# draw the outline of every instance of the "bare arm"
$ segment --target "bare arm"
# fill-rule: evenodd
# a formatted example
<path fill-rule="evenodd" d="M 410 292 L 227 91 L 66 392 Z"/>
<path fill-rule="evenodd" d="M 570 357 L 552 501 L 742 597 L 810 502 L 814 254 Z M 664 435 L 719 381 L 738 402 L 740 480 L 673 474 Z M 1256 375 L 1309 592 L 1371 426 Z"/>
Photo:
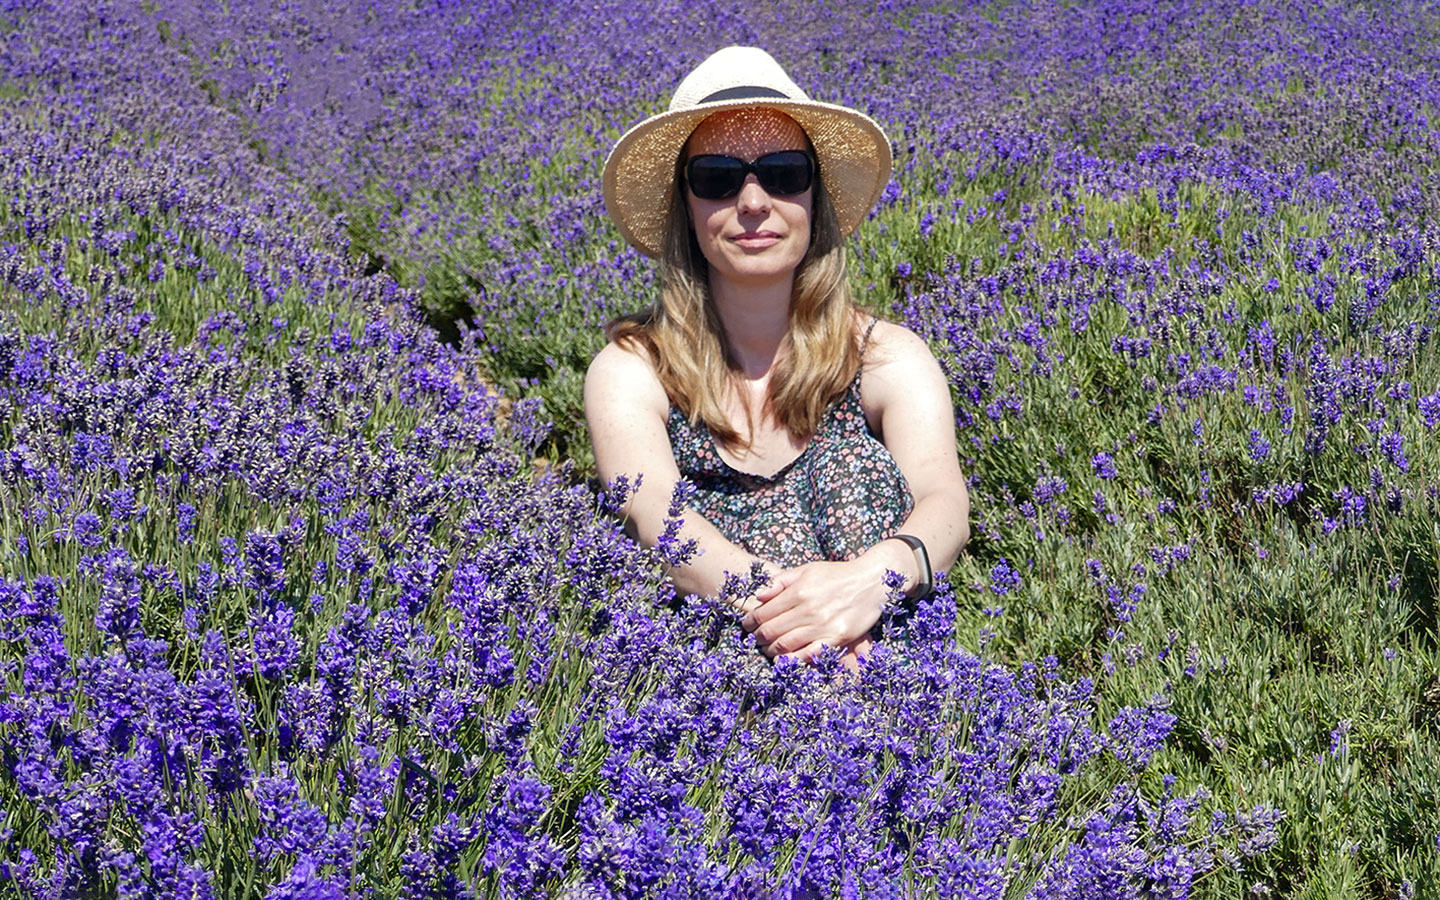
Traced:
<path fill-rule="evenodd" d="M 633 483 L 638 476 L 642 481 L 623 509 L 627 531 L 645 546 L 653 547 L 661 535 L 674 490 L 680 476 L 666 428 L 669 401 L 649 361 L 640 354 L 612 343 L 598 354 L 587 371 L 584 392 L 585 410 L 600 479 L 607 483 L 622 475 Z M 697 511 L 687 508 L 682 514 L 681 540 L 694 539 L 700 553 L 687 563 L 671 569 L 669 575 L 679 592 L 717 596 L 726 574 L 747 575 L 755 561 L 761 562 L 773 577 L 781 570 L 770 561 L 760 559 L 727 539 Z"/>
<path fill-rule="evenodd" d="M 969 500 L 965 479 L 958 463 L 950 391 L 938 364 L 923 341 L 905 328 L 882 322 L 876 326 L 866 357 L 861 389 L 867 418 L 880 434 L 910 488 L 915 505 L 899 531 L 917 536 L 924 542 L 936 572 L 950 568 L 969 537 Z M 921 573 L 913 552 L 905 543 L 887 538 L 851 561 L 812 563 L 787 570 L 757 596 L 764 604 L 747 615 L 744 623 L 769 655 L 792 654 L 808 659 L 823 645 L 848 646 L 873 627 L 887 598 L 882 582 L 885 571 L 897 571 L 912 585 Z"/>
<path fill-rule="evenodd" d="M 943 372 L 922 339 L 901 326 L 880 323 L 875 330 L 876 358 L 867 370 L 862 387 L 868 418 L 879 420 L 879 432 L 909 485 L 915 504 L 900 531 L 920 538 L 925 544 L 935 571 L 950 569 L 969 538 L 969 497 L 965 478 L 959 465 L 952 400 Z M 881 542 L 913 557 L 908 569 L 895 569 L 911 575 L 914 569 L 913 553 L 898 541 Z"/>

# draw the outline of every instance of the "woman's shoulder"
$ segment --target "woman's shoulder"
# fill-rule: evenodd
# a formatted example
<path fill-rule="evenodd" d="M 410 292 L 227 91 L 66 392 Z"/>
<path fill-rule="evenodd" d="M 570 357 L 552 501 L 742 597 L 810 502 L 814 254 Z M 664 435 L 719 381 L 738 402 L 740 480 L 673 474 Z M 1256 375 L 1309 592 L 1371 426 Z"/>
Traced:
<path fill-rule="evenodd" d="M 643 343 L 637 340 L 611 340 L 598 352 L 591 362 L 590 370 L 606 372 L 616 369 L 623 371 L 647 371 L 654 373 L 655 367 L 650 351 Z"/>
<path fill-rule="evenodd" d="M 587 405 L 593 402 L 610 402 L 618 398 L 634 408 L 653 408 L 662 413 L 668 411 L 668 399 L 648 350 L 638 341 L 608 342 L 593 359 L 587 371 L 585 382 Z"/>
<path fill-rule="evenodd" d="M 863 319 L 860 327 L 864 346 L 862 365 L 868 369 L 891 366 L 897 363 L 903 364 L 913 360 L 918 355 L 921 361 L 934 359 L 925 341 L 904 325 L 863 313 Z"/>
<path fill-rule="evenodd" d="M 907 404 L 912 398 L 913 393 L 944 389 L 944 379 L 937 361 L 925 341 L 918 335 L 903 325 L 881 319 L 875 321 L 872 328 L 868 319 L 865 328 L 871 328 L 862 359 L 862 396 L 868 414 L 878 414 L 892 403 Z"/>

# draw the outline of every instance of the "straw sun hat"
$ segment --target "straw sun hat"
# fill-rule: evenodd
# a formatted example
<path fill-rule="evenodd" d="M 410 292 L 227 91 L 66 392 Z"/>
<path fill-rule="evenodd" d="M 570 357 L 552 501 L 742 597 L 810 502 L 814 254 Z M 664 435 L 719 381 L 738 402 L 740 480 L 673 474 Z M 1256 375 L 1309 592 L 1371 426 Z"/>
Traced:
<path fill-rule="evenodd" d="M 892 162 L 889 141 L 873 119 L 847 107 L 810 100 L 769 54 L 759 48 L 734 46 L 718 50 L 693 70 L 677 87 L 667 111 L 640 122 L 623 135 L 607 159 L 602 180 L 606 207 L 627 241 L 649 257 L 661 256 L 663 223 L 674 184 L 676 160 L 691 133 L 702 120 L 718 112 L 743 109 L 773 109 L 788 115 L 804 129 L 815 148 L 821 178 L 829 194 L 843 234 L 851 234 L 873 207 L 888 180 Z"/>

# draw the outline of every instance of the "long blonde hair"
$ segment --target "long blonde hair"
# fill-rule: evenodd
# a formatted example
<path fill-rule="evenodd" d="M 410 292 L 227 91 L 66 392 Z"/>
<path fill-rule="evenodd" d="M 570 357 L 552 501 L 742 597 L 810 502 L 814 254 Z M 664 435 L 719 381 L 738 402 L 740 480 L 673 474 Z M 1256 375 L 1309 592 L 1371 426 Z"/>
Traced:
<path fill-rule="evenodd" d="M 723 413 L 725 390 L 738 371 L 709 287 L 708 266 L 689 223 L 679 163 L 665 219 L 660 294 L 652 308 L 611 321 L 606 327 L 607 338 L 622 346 L 642 345 L 648 353 L 671 403 L 694 424 L 703 423 L 720 443 L 733 449 L 749 447 L 754 428 L 747 409 L 747 435 L 742 436 Z M 799 442 L 814 434 L 827 407 L 845 392 L 860 367 L 857 321 L 847 279 L 844 240 L 828 193 L 818 175 L 813 184 L 810 246 L 796 269 L 791 299 L 789 328 L 772 371 L 762 415 L 768 414 Z"/>

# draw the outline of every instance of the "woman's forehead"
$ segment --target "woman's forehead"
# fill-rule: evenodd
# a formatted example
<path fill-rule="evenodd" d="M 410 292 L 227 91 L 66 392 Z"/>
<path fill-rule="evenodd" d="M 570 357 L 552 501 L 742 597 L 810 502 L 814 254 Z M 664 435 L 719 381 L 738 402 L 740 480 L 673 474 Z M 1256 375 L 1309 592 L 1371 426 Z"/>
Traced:
<path fill-rule="evenodd" d="M 706 118 L 692 133 L 685 147 L 687 156 L 706 154 L 727 154 L 750 160 L 765 153 L 789 149 L 804 149 L 808 146 L 805 132 L 792 118 L 774 110 L 759 109 L 721 112 Z"/>

